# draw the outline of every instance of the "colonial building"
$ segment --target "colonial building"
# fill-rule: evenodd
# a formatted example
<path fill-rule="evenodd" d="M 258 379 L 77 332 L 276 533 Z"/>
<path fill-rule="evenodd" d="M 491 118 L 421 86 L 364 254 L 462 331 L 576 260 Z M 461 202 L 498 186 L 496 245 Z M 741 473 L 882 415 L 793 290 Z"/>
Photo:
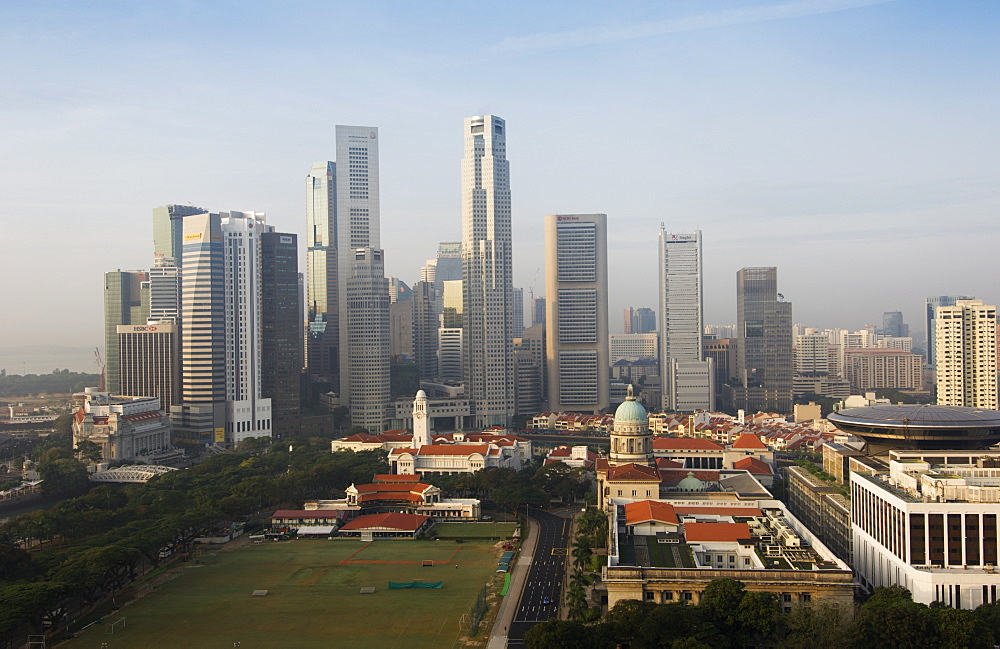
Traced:
<path fill-rule="evenodd" d="M 403 475 L 382 474 L 375 475 L 372 483 L 348 486 L 345 499 L 308 502 L 304 505 L 307 510 L 322 510 L 343 512 L 348 520 L 359 515 L 395 512 L 428 516 L 435 519 L 454 520 L 478 520 L 480 516 L 480 501 L 476 499 L 454 499 L 442 498 L 440 488 L 422 481 L 419 475 Z"/>
<path fill-rule="evenodd" d="M 127 460 L 155 461 L 160 457 L 173 451 L 171 444 L 171 426 L 168 416 L 161 410 L 159 400 L 155 398 L 113 397 L 106 392 L 101 392 L 93 388 L 87 388 L 81 405 L 75 412 L 72 425 L 74 448 L 82 441 L 90 441 L 101 447 L 102 461 Z"/>
<path fill-rule="evenodd" d="M 749 591 L 773 592 L 787 613 L 795 607 L 824 603 L 840 607 L 849 614 L 853 606 L 853 579 L 851 570 L 795 519 L 785 512 L 780 502 L 767 498 L 746 502 L 732 500 L 703 504 L 695 500 L 673 500 L 661 502 L 613 498 L 610 504 L 614 524 L 610 525 L 609 556 L 601 578 L 607 593 L 609 607 L 628 599 L 658 603 L 685 602 L 698 604 L 706 586 L 715 579 L 732 578 L 742 581 Z"/>

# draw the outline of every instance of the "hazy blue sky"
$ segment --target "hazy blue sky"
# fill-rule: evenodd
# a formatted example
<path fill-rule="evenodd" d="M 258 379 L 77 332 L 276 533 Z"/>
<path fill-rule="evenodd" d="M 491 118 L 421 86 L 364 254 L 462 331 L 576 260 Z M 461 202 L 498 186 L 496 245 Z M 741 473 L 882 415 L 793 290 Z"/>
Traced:
<path fill-rule="evenodd" d="M 149 267 L 151 255 L 151 207 L 189 202 L 215 210 L 262 210 L 280 230 L 304 232 L 304 178 L 312 162 L 334 155 L 334 124 L 376 125 L 381 133 L 382 240 L 389 272 L 412 284 L 439 241 L 460 239 L 459 182 L 463 117 L 491 112 L 507 119 L 515 236 L 515 284 L 543 294 L 542 218 L 545 213 L 606 212 L 609 218 L 611 331 L 619 330 L 624 305 L 656 307 L 656 240 L 661 221 L 674 231 L 704 230 L 706 323 L 735 321 L 735 273 L 741 266 L 779 266 L 779 289 L 794 305 L 794 320 L 813 326 L 859 327 L 899 308 L 917 331 L 924 295 L 967 292 L 997 302 L 1000 142 L 1000 5 L 994 0 L 961 2 L 833 0 L 680 0 L 672 2 L 390 3 L 285 2 L 37 2 L 0 4 L 0 224 L 0 271 L 4 280 L 0 346 L 101 344 L 103 271 Z"/>

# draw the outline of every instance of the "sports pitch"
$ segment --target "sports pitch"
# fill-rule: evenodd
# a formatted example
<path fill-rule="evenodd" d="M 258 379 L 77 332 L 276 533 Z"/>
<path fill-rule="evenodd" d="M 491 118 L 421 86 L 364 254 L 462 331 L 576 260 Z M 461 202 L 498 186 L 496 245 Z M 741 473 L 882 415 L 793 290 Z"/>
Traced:
<path fill-rule="evenodd" d="M 381 540 L 369 543 L 347 540 L 298 540 L 246 546 L 205 555 L 198 563 L 185 563 L 173 569 L 172 578 L 161 583 L 145 596 L 129 604 L 61 646 L 71 649 L 96 648 L 106 641 L 108 649 L 240 647 L 244 649 L 286 647 L 437 649 L 462 646 L 460 623 L 487 581 L 494 580 L 497 554 L 489 540 L 472 542 Z M 387 590 L 388 581 L 403 582 L 415 580 L 445 582 L 442 589 Z M 107 624 L 125 616 L 124 628 L 109 634 Z M 363 587 L 375 587 L 375 594 L 359 594 Z M 268 596 L 252 597 L 254 590 L 268 590 Z M 426 567 L 422 564 L 431 559 L 438 565 Z"/>

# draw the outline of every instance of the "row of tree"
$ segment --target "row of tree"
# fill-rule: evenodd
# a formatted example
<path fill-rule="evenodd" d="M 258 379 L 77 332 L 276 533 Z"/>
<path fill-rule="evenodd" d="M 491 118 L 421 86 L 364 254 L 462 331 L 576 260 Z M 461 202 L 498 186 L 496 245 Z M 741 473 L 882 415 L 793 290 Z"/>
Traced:
<path fill-rule="evenodd" d="M 527 649 L 706 649 L 754 646 L 784 649 L 960 649 L 992 649 L 1000 636 L 1000 604 L 985 604 L 974 610 L 960 610 L 938 605 L 927 606 L 913 602 L 910 592 L 901 587 L 879 588 L 853 613 L 829 606 L 801 607 L 787 614 L 781 613 L 781 606 L 774 594 L 747 590 L 741 581 L 721 578 L 707 585 L 698 606 L 683 603 L 657 604 L 635 600 L 619 602 L 601 621 L 589 624 L 578 621 L 549 620 L 530 629 L 524 638 Z"/>
<path fill-rule="evenodd" d="M 51 374 L 30 374 L 24 375 L 8 374 L 4 371 L 0 371 L 0 397 L 22 397 L 40 394 L 70 394 L 76 392 L 82 392 L 85 387 L 98 385 L 99 375 L 95 374 L 72 372 L 65 369 L 61 370 L 57 368 Z"/>

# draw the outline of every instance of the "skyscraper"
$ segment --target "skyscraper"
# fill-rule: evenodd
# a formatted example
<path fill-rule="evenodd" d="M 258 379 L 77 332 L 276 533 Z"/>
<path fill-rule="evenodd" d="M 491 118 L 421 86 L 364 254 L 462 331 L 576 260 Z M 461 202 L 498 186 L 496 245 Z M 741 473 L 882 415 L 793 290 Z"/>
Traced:
<path fill-rule="evenodd" d="M 513 288 L 512 312 L 513 320 L 513 338 L 519 338 L 524 330 L 523 293 L 523 288 Z"/>
<path fill-rule="evenodd" d="M 176 405 L 180 397 L 179 383 L 180 373 L 176 365 L 179 359 L 178 325 L 171 323 L 159 323 L 144 325 L 121 325 L 117 327 L 119 347 L 120 394 L 133 397 L 154 397 L 159 399 L 159 408 L 167 414 L 172 406 Z"/>
<path fill-rule="evenodd" d="M 599 412 L 609 405 L 607 369 L 609 365 L 607 258 L 607 218 L 605 214 L 575 214 L 571 215 L 546 215 L 545 221 L 546 292 L 551 298 L 547 305 L 547 360 L 549 409 L 555 411 Z"/>
<path fill-rule="evenodd" d="M 656 314 L 651 308 L 641 307 L 634 310 L 631 333 L 642 334 L 656 332 Z"/>
<path fill-rule="evenodd" d="M 981 300 L 967 299 L 958 299 L 954 306 L 937 306 L 935 319 L 937 371 L 937 404 L 989 409 L 995 410 L 998 406 L 997 376 L 997 309 L 995 305 L 984 305 Z"/>
<path fill-rule="evenodd" d="M 378 130 L 373 127 L 336 125 L 336 162 L 315 163 L 307 179 L 307 268 L 309 336 L 307 353 L 309 373 L 318 380 L 327 381 L 340 395 L 342 404 L 352 408 L 352 424 L 382 430 L 389 391 L 388 354 L 388 287 L 384 274 L 383 252 L 380 248 Z M 384 364 L 380 361 L 364 379 L 364 385 L 349 386 L 350 379 L 364 374 L 364 368 L 350 366 L 348 346 L 363 337 L 385 334 L 369 351 L 370 355 L 385 350 L 385 371 L 375 371 Z M 347 330 L 351 321 L 372 323 L 376 328 L 366 334 Z M 381 407 L 383 420 L 376 422 L 378 409 L 370 400 L 384 393 L 386 401 Z M 368 362 L 372 357 L 355 349 L 354 362 Z M 383 291 L 385 295 L 385 327 L 381 325 Z M 359 398 L 357 414 L 352 398 Z M 352 295 L 348 296 L 348 283 L 352 284 Z"/>
<path fill-rule="evenodd" d="M 121 394 L 119 358 L 118 325 L 145 325 L 150 313 L 150 294 L 148 273 L 144 271 L 126 271 L 116 270 L 106 272 L 104 278 L 104 315 L 105 337 L 105 389 L 112 394 Z"/>
<path fill-rule="evenodd" d="M 261 392 L 262 314 L 262 272 L 261 235 L 274 229 L 265 224 L 263 212 L 225 212 L 184 216 L 184 236 L 182 293 L 181 380 L 181 404 L 170 411 L 179 438 L 198 443 L 236 443 L 249 437 L 270 437 L 272 433 L 271 400 Z"/>
<path fill-rule="evenodd" d="M 183 272 L 182 281 L 181 392 L 180 405 L 170 410 L 175 434 L 181 440 L 204 444 L 225 442 L 226 410 L 226 305 L 224 248 L 219 214 L 204 213 L 185 217 L 183 221 Z"/>
<path fill-rule="evenodd" d="M 387 407 L 390 400 L 389 329 L 389 294 L 388 281 L 384 275 L 383 250 L 359 246 L 350 253 L 352 258 L 345 284 L 344 291 L 341 345 L 343 355 L 341 366 L 341 402 L 349 405 L 352 426 L 361 426 L 374 433 L 383 432 L 387 419 Z"/>
<path fill-rule="evenodd" d="M 252 437 L 272 437 L 272 403 L 270 398 L 263 396 L 261 388 L 261 360 L 263 337 L 261 235 L 274 229 L 266 225 L 262 212 L 232 212 L 220 214 L 224 251 L 225 300 L 226 418 L 226 441 L 233 443 Z"/>
<path fill-rule="evenodd" d="M 928 366 L 933 369 L 936 364 L 936 314 L 937 308 L 944 306 L 954 306 L 958 300 L 963 300 L 976 299 L 972 296 L 959 295 L 955 296 L 931 296 L 926 299 L 926 311 L 925 315 L 927 352 L 926 357 Z"/>
<path fill-rule="evenodd" d="M 289 233 L 267 232 L 260 235 L 261 258 L 261 315 L 262 333 L 261 356 L 261 394 L 272 400 L 272 432 L 274 437 L 280 439 L 297 434 L 300 430 L 300 376 L 303 365 L 302 308 L 300 304 L 297 235 Z"/>
<path fill-rule="evenodd" d="M 188 205 L 171 205 L 155 207 L 152 211 L 154 247 L 154 259 L 166 258 L 173 259 L 178 265 L 182 263 L 183 247 L 183 218 L 187 216 L 206 213 L 205 209 Z"/>
<path fill-rule="evenodd" d="M 736 408 L 790 413 L 792 409 L 793 362 L 792 307 L 777 291 L 777 269 L 773 267 L 751 267 L 740 269 L 737 274 L 737 378 L 740 385 L 736 390 L 735 401 Z"/>
<path fill-rule="evenodd" d="M 514 410 L 514 390 L 515 380 L 511 344 L 513 336 L 512 287 L 511 213 L 508 164 L 505 147 L 505 120 L 492 115 L 469 117 L 464 120 L 464 156 L 462 162 L 462 259 L 463 273 L 465 390 L 475 410 L 474 419 L 477 426 L 506 425 Z"/>
<path fill-rule="evenodd" d="M 660 370 L 662 381 L 662 395 L 663 407 L 668 410 L 689 411 L 697 409 L 714 410 L 714 375 L 710 361 L 704 360 L 702 342 L 703 320 L 702 261 L 701 232 L 685 233 L 668 233 L 662 226 L 659 236 L 659 250 Z"/>
<path fill-rule="evenodd" d="M 306 358 L 309 374 L 317 380 L 329 382 L 334 390 L 338 390 L 339 376 L 339 324 L 337 240 L 336 167 L 335 162 L 316 162 L 312 167 L 306 179 L 306 210 L 307 218 L 306 251 L 307 271 L 306 275 L 308 332 L 306 339 Z"/>
<path fill-rule="evenodd" d="M 181 291 L 181 279 L 180 268 L 173 258 L 159 257 L 154 260 L 154 265 L 148 273 L 149 280 L 150 302 L 148 319 L 150 323 L 169 322 L 180 325 Z"/>

